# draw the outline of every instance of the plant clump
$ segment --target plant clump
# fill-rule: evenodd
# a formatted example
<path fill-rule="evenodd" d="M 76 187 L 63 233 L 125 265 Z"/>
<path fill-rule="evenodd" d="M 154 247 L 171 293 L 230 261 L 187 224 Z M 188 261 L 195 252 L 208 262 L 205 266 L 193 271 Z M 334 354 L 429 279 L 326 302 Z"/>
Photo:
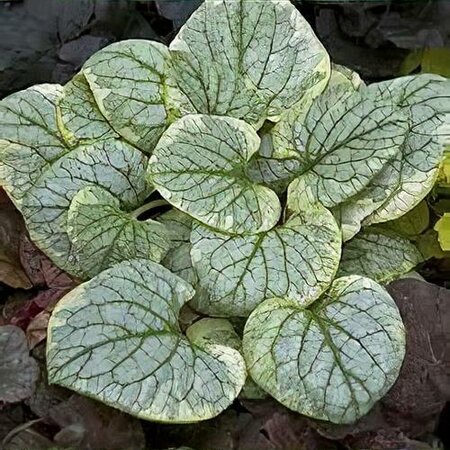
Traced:
<path fill-rule="evenodd" d="M 368 412 L 396 381 L 405 353 L 405 330 L 396 304 L 382 285 L 413 269 L 425 259 L 408 237 L 395 232 L 395 221 L 416 210 L 433 185 L 438 174 L 450 112 L 450 81 L 440 76 L 421 74 L 365 85 L 353 71 L 331 63 L 328 54 L 300 13 L 286 0 L 206 0 L 181 29 L 169 47 L 152 41 L 132 40 L 115 43 L 95 53 L 67 85 L 42 84 L 11 95 L 0 102 L 0 182 L 23 216 L 32 241 L 59 267 L 82 282 L 58 303 L 49 322 L 47 354 L 48 380 L 146 420 L 183 423 L 209 419 L 224 411 L 237 397 L 249 379 L 288 408 L 308 416 L 337 423 L 351 423 Z M 203 317 L 184 330 L 179 323 L 180 312 L 187 303 Z M 243 330 L 236 326 L 237 318 L 245 319 Z M 151 206 L 170 205 L 168 212 Z"/>

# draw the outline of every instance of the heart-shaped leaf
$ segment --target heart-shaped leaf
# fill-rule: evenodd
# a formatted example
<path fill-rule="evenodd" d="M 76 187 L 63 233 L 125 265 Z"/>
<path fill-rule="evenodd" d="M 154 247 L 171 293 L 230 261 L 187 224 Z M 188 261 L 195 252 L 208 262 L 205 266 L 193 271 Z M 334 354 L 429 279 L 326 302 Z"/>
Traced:
<path fill-rule="evenodd" d="M 246 376 L 245 364 L 239 352 L 221 343 L 207 342 L 197 335 L 193 344 L 181 334 L 178 324 L 179 309 L 194 295 L 193 287 L 161 266 L 148 260 L 134 260 L 120 263 L 70 292 L 57 305 L 50 320 L 47 350 L 47 360 L 49 381 L 72 389 L 143 419 L 165 422 L 191 422 L 214 417 L 231 404 L 244 384 Z"/>
<path fill-rule="evenodd" d="M 155 144 L 170 122 L 172 113 L 167 105 L 166 88 L 166 79 L 168 75 L 168 66 L 169 52 L 166 46 L 156 42 L 145 40 L 128 40 L 112 44 L 94 54 L 84 65 L 82 72 L 88 82 L 100 110 L 117 133 L 147 153 L 151 153 Z"/>
<path fill-rule="evenodd" d="M 396 157 L 386 166 L 388 185 L 390 191 L 384 202 L 364 220 L 364 224 L 369 224 L 383 222 L 398 218 L 410 210 L 420 202 L 432 188 L 436 179 L 445 145 L 445 137 L 449 139 L 450 109 L 450 80 L 435 75 L 425 74 L 424 75 L 403 77 L 371 85 L 368 89 L 385 101 L 389 101 L 408 116 L 408 128 L 405 141 Z"/>
<path fill-rule="evenodd" d="M 400 276 L 410 271 L 424 260 L 423 256 L 416 247 L 409 240 L 394 232 L 370 227 L 356 235 L 355 237 L 344 245 L 338 275 L 342 276 L 356 274 L 368 277 L 380 283 L 388 283 L 394 280 Z"/>
<path fill-rule="evenodd" d="M 302 163 L 299 169 L 298 177 L 289 186 L 289 200 L 295 203 L 304 199 L 315 202 L 320 201 L 324 206 L 331 207 L 336 206 L 361 191 L 383 168 L 388 161 L 395 156 L 404 140 L 404 135 L 408 124 L 402 113 L 395 110 L 395 106 L 388 101 L 382 102 L 365 89 L 362 93 L 355 91 L 349 95 L 344 90 L 337 101 L 333 90 L 327 90 L 324 94 L 314 100 L 304 119 L 296 122 L 292 131 L 291 154 L 296 151 L 296 159 Z M 277 143 L 274 136 L 274 148 L 277 152 Z"/>
<path fill-rule="evenodd" d="M 435 182 L 444 147 L 444 137 L 450 135 L 443 125 L 450 122 L 450 82 L 442 77 L 426 74 L 399 78 L 371 85 L 367 89 L 374 93 L 381 101 L 388 101 L 408 117 L 408 127 L 405 133 L 405 140 L 396 155 L 368 185 L 365 189 L 336 208 L 336 216 L 342 224 L 345 240 L 351 239 L 361 228 L 361 222 L 365 225 L 393 220 L 403 215 L 419 203 L 431 189 Z"/>
<path fill-rule="evenodd" d="M 213 228 L 232 233 L 255 233 L 268 230 L 276 224 L 280 216 L 280 202 L 275 193 L 267 188 L 252 182 L 246 172 L 248 163 L 253 154 L 258 151 L 260 140 L 253 128 L 243 121 L 226 117 L 199 115 L 191 115 L 182 118 L 170 126 L 158 143 L 150 160 L 149 175 L 151 183 L 155 185 L 163 197 L 176 207 Z"/>
<path fill-rule="evenodd" d="M 398 376 L 405 352 L 405 333 L 402 321 L 396 305 L 385 289 L 372 280 L 358 276 L 350 276 L 335 280 L 331 288 L 320 300 L 305 308 L 290 300 L 277 298 L 268 300 L 255 309 L 246 323 L 243 340 L 243 350 L 250 374 L 256 383 L 288 408 L 308 416 L 337 423 L 351 423 L 368 412 L 371 408 L 390 388 Z"/>
<path fill-rule="evenodd" d="M 68 234 L 74 250 L 87 276 L 92 277 L 119 262 L 132 259 L 147 258 L 158 263 L 165 256 L 169 248 L 169 234 L 164 225 L 153 220 L 139 221 L 132 215 L 121 210 L 120 201 L 108 191 L 96 186 L 88 186 L 77 193 L 72 200 L 68 213 Z"/>
<path fill-rule="evenodd" d="M 170 50 L 174 60 L 173 73 L 178 95 L 178 102 L 183 113 L 199 113 L 230 116 L 243 119 L 258 126 L 266 119 L 278 120 L 280 114 L 293 105 L 309 90 L 319 94 L 323 89 L 329 76 L 330 64 L 328 55 L 306 21 L 290 2 L 281 0 L 252 1 L 232 0 L 206 0 L 190 18 L 170 45 Z"/>
<path fill-rule="evenodd" d="M 200 285 L 207 290 L 210 296 L 201 298 L 193 303 L 194 308 L 206 314 L 224 316 L 246 316 L 265 299 L 277 296 L 288 298 L 295 301 L 300 305 L 307 305 L 319 297 L 329 286 L 336 273 L 341 251 L 340 231 L 331 213 L 323 207 L 317 206 L 295 215 L 285 223 L 267 232 L 246 236 L 235 236 L 218 233 L 201 225 L 194 226 L 191 237 L 192 247 L 191 254 L 193 263 L 199 278 Z"/>

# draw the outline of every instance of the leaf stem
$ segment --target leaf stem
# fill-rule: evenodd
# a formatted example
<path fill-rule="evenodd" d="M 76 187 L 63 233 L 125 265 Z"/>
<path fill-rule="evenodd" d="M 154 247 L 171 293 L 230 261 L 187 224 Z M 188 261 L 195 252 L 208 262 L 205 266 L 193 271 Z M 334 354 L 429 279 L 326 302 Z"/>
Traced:
<path fill-rule="evenodd" d="M 137 218 L 138 217 L 145 212 L 149 211 L 160 206 L 164 206 L 169 204 L 166 200 L 162 199 L 158 199 L 160 200 L 155 200 L 145 204 L 132 212 L 133 217 Z"/>

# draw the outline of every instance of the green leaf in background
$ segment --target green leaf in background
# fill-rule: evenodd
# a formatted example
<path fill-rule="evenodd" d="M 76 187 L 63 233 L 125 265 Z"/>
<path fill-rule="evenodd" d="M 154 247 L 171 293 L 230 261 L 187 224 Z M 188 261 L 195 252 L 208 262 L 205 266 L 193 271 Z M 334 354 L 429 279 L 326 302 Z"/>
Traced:
<path fill-rule="evenodd" d="M 68 234 L 76 254 L 87 276 L 92 277 L 119 262 L 132 259 L 146 258 L 159 263 L 169 250 L 169 234 L 164 225 L 153 220 L 139 221 L 132 215 L 121 210 L 120 201 L 106 190 L 96 186 L 88 186 L 77 193 L 72 200 L 68 214 Z"/>
<path fill-rule="evenodd" d="M 382 284 L 386 284 L 396 279 L 400 276 L 410 271 L 424 260 L 420 252 L 414 244 L 399 234 L 386 230 L 369 228 L 360 232 L 351 240 L 343 246 L 341 263 L 338 272 L 338 276 L 343 276 L 356 274 L 368 277 Z"/>
<path fill-rule="evenodd" d="M 440 246 L 443 251 L 450 251 L 450 212 L 445 214 L 435 223 L 434 229 L 438 234 L 438 238 Z"/>
<path fill-rule="evenodd" d="M 246 316 L 265 299 L 277 296 L 289 298 L 301 305 L 307 305 L 316 299 L 327 289 L 335 275 L 339 263 L 341 243 L 339 230 L 331 213 L 322 207 L 318 206 L 292 216 L 284 225 L 278 226 L 268 232 L 245 236 L 236 236 L 218 233 L 201 225 L 194 226 L 191 237 L 192 246 L 191 257 L 199 278 L 200 285 L 208 292 L 209 296 L 193 303 L 193 307 L 201 312 L 215 316 Z"/>
<path fill-rule="evenodd" d="M 172 119 L 173 111 L 168 107 L 167 91 L 167 79 L 169 67 L 169 51 L 163 44 L 146 40 L 128 40 L 113 44 L 101 50 L 92 56 L 84 65 L 82 72 L 88 82 L 100 110 L 116 132 L 146 153 L 151 153 L 161 135 Z"/>
<path fill-rule="evenodd" d="M 443 76 L 450 77 L 450 49 L 443 47 L 439 47 L 435 48 L 426 48 L 412 51 L 403 62 L 400 72 L 403 75 L 407 75 L 415 71 L 420 66 L 421 73 L 429 73 L 438 74 Z"/>
<path fill-rule="evenodd" d="M 169 47 L 174 60 L 173 69 L 174 80 L 177 87 L 171 94 L 179 93 L 177 101 L 181 106 L 182 114 L 199 113 L 230 116 L 243 119 L 259 128 L 266 119 L 277 120 L 282 113 L 301 99 L 308 91 L 318 95 L 323 89 L 329 76 L 330 66 L 328 54 L 307 22 L 290 2 L 281 0 L 267 0 L 263 2 L 232 0 L 206 0 L 184 25 Z"/>
<path fill-rule="evenodd" d="M 303 308 L 295 302 L 278 298 L 267 300 L 255 309 L 246 323 L 243 340 L 243 348 L 250 375 L 264 389 L 285 406 L 304 415 L 337 423 L 351 423 L 366 414 L 394 383 L 399 373 L 405 353 L 405 330 L 397 307 L 387 291 L 371 279 L 356 276 L 336 279 L 327 294 L 307 308 Z"/>
<path fill-rule="evenodd" d="M 341 100 L 337 102 L 334 96 L 328 99 L 329 91 L 315 99 L 304 120 L 296 124 L 293 145 L 297 153 L 296 158 L 302 163 L 297 177 L 290 185 L 288 190 L 289 202 L 297 203 L 298 199 L 306 199 L 313 202 L 320 201 L 326 208 L 336 206 L 359 192 L 382 170 L 384 166 L 398 151 L 403 142 L 407 125 L 403 114 L 396 112 L 390 101 L 379 102 L 377 98 L 364 90 L 362 94 L 354 91 L 351 95 L 341 95 Z M 276 142 L 274 146 L 276 152 Z"/>
<path fill-rule="evenodd" d="M 62 96 L 62 88 L 57 85 L 42 85 L 13 94 L 0 102 L 0 181 L 23 215 L 31 238 L 35 244 L 51 258 L 56 265 L 73 275 L 82 278 L 86 276 L 76 254 L 73 253 L 71 244 L 67 235 L 67 214 L 72 197 L 81 189 L 89 185 L 95 185 L 107 189 L 121 201 L 124 208 L 132 209 L 138 206 L 147 195 L 149 188 L 145 180 L 145 172 L 148 160 L 138 149 L 118 139 L 105 139 L 72 146 L 65 139 L 65 135 L 60 131 L 56 106 Z"/>
<path fill-rule="evenodd" d="M 158 189 L 162 196 L 174 206 L 202 222 L 216 229 L 233 233 L 255 233 L 272 228 L 278 221 L 281 211 L 280 203 L 275 193 L 266 187 L 252 183 L 246 172 L 247 164 L 254 153 L 258 151 L 260 140 L 253 128 L 243 121 L 231 118 L 201 115 L 191 115 L 183 118 L 170 126 L 159 142 L 151 158 L 148 171 L 150 182 Z"/>
<path fill-rule="evenodd" d="M 105 271 L 90 281 L 77 287 L 62 299 L 55 308 L 49 324 L 49 335 L 47 347 L 47 360 L 49 381 L 71 389 L 141 418 L 162 422 L 191 422 L 208 419 L 217 415 L 230 405 L 237 396 L 245 382 L 246 376 L 245 364 L 239 352 L 221 343 L 207 342 L 197 334 L 194 344 L 181 334 L 178 324 L 179 309 L 194 295 L 193 287 L 161 266 L 148 260 L 134 260 L 121 263 Z"/>
<path fill-rule="evenodd" d="M 395 233 L 397 233 L 407 238 L 412 239 L 416 238 L 427 229 L 430 223 L 430 213 L 428 205 L 426 201 L 421 201 L 419 204 L 407 213 L 399 218 L 398 219 L 380 224 L 381 228 L 385 230 L 390 230 Z"/>

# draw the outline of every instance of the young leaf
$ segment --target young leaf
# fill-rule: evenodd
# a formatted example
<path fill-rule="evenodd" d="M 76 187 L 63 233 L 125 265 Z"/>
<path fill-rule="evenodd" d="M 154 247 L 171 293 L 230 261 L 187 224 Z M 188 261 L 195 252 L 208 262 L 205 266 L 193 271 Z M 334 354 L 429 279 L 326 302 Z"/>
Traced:
<path fill-rule="evenodd" d="M 231 404 L 243 386 L 246 376 L 245 364 L 239 352 L 222 344 L 208 343 L 191 343 L 180 332 L 177 321 L 180 309 L 194 294 L 193 287 L 161 266 L 148 260 L 134 260 L 121 263 L 76 288 L 60 301 L 54 311 L 49 324 L 49 337 L 47 347 L 47 360 L 49 381 L 74 390 L 141 418 L 163 422 L 191 422 L 214 417 Z"/>
<path fill-rule="evenodd" d="M 159 142 L 151 158 L 148 170 L 150 181 L 159 191 L 164 198 L 176 207 L 209 226 L 225 232 L 236 233 L 255 233 L 268 230 L 276 224 L 280 216 L 281 209 L 279 200 L 275 193 L 267 188 L 252 182 L 246 172 L 248 162 L 254 153 L 258 151 L 260 140 L 253 128 L 245 122 L 231 118 L 201 115 L 191 115 L 183 118 L 170 126 Z"/>
<path fill-rule="evenodd" d="M 407 239 L 396 233 L 386 230 L 368 228 L 358 234 L 351 240 L 345 244 L 343 248 L 341 264 L 337 275 L 341 276 L 357 274 L 368 277 L 380 283 L 386 284 L 396 279 L 400 276 L 410 271 L 424 260 L 423 256 L 416 247 Z"/>
<path fill-rule="evenodd" d="M 122 211 L 119 199 L 106 190 L 96 186 L 88 186 L 77 193 L 72 200 L 68 213 L 67 227 L 69 238 L 73 246 L 73 252 L 77 255 L 86 275 L 92 277 L 115 264 L 122 261 L 139 258 L 147 258 L 158 263 L 165 256 L 169 248 L 169 234 L 164 225 L 153 220 L 139 221 L 130 214 Z"/>
<path fill-rule="evenodd" d="M 178 101 L 184 114 L 197 113 L 229 116 L 242 119 L 259 127 L 265 119 L 278 120 L 280 114 L 300 100 L 306 92 L 313 91 L 317 96 L 323 89 L 329 76 L 330 64 L 328 55 L 306 21 L 289 1 L 269 0 L 263 2 L 247 0 L 206 0 L 190 18 L 170 45 L 170 50 L 174 60 L 173 73 Z"/>
<path fill-rule="evenodd" d="M 296 158 L 302 163 L 297 177 L 288 188 L 289 202 L 297 203 L 298 199 L 306 199 L 313 202 L 320 201 L 324 206 L 331 207 L 338 205 L 360 191 L 381 171 L 384 166 L 398 151 L 404 140 L 404 134 L 407 124 L 402 114 L 397 112 L 389 102 L 379 102 L 376 97 L 366 92 L 362 94 L 356 91 L 349 95 L 341 93 L 339 102 L 331 91 L 326 90 L 325 94 L 315 99 L 304 120 L 296 122 L 293 135 Z"/>
<path fill-rule="evenodd" d="M 399 312 L 393 300 L 382 287 L 370 279 L 357 276 L 336 279 L 327 294 L 307 308 L 302 308 L 298 303 L 285 299 L 276 298 L 265 301 L 252 313 L 245 327 L 243 342 L 244 355 L 251 375 L 255 382 L 288 408 L 308 416 L 337 423 L 352 423 L 369 411 L 372 407 L 390 388 L 398 376 L 405 352 L 405 332 Z"/>
<path fill-rule="evenodd" d="M 335 275 L 340 258 L 341 242 L 339 229 L 331 213 L 320 205 L 292 216 L 286 223 L 267 232 L 246 236 L 235 236 L 218 233 L 201 225 L 194 226 L 191 237 L 192 246 L 191 257 L 199 278 L 200 285 L 208 291 L 210 296 L 193 301 L 193 307 L 206 314 L 222 316 L 248 316 L 254 308 L 264 300 L 276 296 L 289 298 L 301 305 L 307 305 L 316 299 L 327 289 Z"/>
<path fill-rule="evenodd" d="M 410 210 L 422 200 L 431 189 L 438 174 L 438 168 L 444 148 L 444 137 L 446 133 L 444 123 L 450 123 L 450 81 L 438 76 L 425 74 L 421 75 L 404 77 L 371 85 L 368 89 L 383 100 L 388 100 L 399 109 L 408 113 L 409 123 L 405 141 L 400 152 L 385 169 L 389 171 L 389 187 L 391 191 L 381 206 L 364 220 L 364 224 L 378 223 L 398 218 Z"/>
<path fill-rule="evenodd" d="M 145 40 L 128 40 L 113 44 L 99 51 L 88 60 L 83 67 L 82 72 L 88 82 L 100 110 L 117 133 L 147 153 L 151 153 L 154 146 L 172 119 L 172 113 L 167 104 L 167 91 L 166 79 L 168 75 L 169 57 L 169 51 L 163 44 Z"/>

